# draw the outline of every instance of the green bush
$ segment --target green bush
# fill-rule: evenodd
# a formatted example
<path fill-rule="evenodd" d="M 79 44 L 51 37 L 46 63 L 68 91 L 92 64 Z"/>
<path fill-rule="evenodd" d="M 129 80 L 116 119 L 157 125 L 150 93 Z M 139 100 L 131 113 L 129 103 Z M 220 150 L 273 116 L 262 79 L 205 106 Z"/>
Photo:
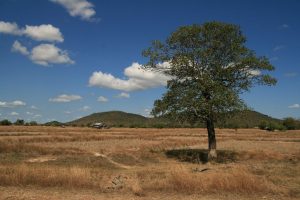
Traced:
<path fill-rule="evenodd" d="M 30 121 L 29 124 L 31 126 L 35 126 L 39 124 L 35 121 Z"/>
<path fill-rule="evenodd" d="M 6 119 L 5 119 L 1 121 L 0 120 L 0 125 L 8 126 L 13 124 L 12 123 L 12 122 Z"/>
<path fill-rule="evenodd" d="M 286 127 L 280 123 L 275 122 L 271 121 L 267 122 L 268 121 L 261 121 L 260 125 L 259 123 L 259 128 L 263 130 L 273 131 L 278 130 L 286 130 Z"/>
<path fill-rule="evenodd" d="M 287 118 L 286 117 L 283 121 L 283 125 L 287 128 L 285 129 L 291 130 L 295 130 L 297 127 L 297 122 L 294 118 L 290 117 Z"/>
<path fill-rule="evenodd" d="M 15 123 L 13 124 L 18 125 L 24 125 L 25 124 L 24 120 L 20 119 L 17 119 Z"/>
<path fill-rule="evenodd" d="M 261 121 L 258 127 L 263 130 L 267 130 L 266 129 L 268 125 L 268 122 L 264 121 Z"/>

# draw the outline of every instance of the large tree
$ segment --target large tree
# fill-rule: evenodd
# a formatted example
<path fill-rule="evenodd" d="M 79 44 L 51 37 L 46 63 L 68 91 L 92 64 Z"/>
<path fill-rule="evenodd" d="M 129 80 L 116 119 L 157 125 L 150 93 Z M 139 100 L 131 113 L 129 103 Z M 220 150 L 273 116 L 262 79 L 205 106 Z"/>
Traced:
<path fill-rule="evenodd" d="M 268 85 L 272 85 L 276 84 L 276 80 L 265 72 L 275 70 L 266 57 L 260 57 L 256 56 L 255 52 L 246 47 L 246 38 L 242 33 L 239 26 L 220 22 L 210 22 L 200 25 L 183 26 L 179 28 L 168 37 L 165 42 L 153 41 L 151 47 L 143 51 L 143 55 L 149 58 L 149 62 L 143 67 L 153 70 L 159 70 L 171 77 L 167 85 L 167 91 L 160 100 L 156 100 L 152 112 L 153 116 L 161 116 L 163 115 L 186 121 L 195 122 L 201 121 L 206 124 L 208 135 L 208 159 L 212 159 L 217 157 L 216 148 L 216 140 L 214 124 L 221 116 L 223 117 L 230 113 L 244 109 L 246 106 L 239 96 L 243 92 L 248 91 L 253 86 L 257 84 Z"/>

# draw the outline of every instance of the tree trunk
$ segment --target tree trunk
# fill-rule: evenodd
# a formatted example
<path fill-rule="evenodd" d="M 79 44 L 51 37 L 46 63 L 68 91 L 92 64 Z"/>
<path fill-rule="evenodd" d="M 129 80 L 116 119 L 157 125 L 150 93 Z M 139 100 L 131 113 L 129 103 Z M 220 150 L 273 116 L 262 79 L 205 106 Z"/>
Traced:
<path fill-rule="evenodd" d="M 216 145 L 216 141 L 214 125 L 213 119 L 207 119 L 206 124 L 207 122 L 208 139 L 208 161 L 213 160 L 217 158 Z"/>

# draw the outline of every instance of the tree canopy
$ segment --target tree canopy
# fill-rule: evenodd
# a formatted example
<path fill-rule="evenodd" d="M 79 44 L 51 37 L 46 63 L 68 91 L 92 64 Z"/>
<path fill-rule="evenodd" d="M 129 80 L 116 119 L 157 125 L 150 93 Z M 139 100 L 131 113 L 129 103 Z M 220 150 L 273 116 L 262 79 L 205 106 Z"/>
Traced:
<path fill-rule="evenodd" d="M 236 25 L 218 22 L 209 22 L 202 25 L 197 24 L 193 25 L 180 27 L 167 38 L 165 42 L 155 40 L 149 48 L 143 51 L 143 55 L 150 60 L 144 67 L 153 70 L 159 70 L 171 77 L 167 84 L 167 91 L 160 100 L 156 100 L 152 112 L 153 116 L 166 115 L 181 120 L 195 122 L 200 120 L 206 122 L 209 127 L 214 131 L 213 123 L 221 116 L 235 111 L 244 109 L 246 106 L 239 95 L 257 84 L 264 85 L 275 85 L 277 80 L 265 72 L 274 70 L 274 66 L 272 66 L 266 57 L 262 57 L 256 56 L 255 52 L 246 47 L 246 38 L 242 33 L 240 27 Z"/>

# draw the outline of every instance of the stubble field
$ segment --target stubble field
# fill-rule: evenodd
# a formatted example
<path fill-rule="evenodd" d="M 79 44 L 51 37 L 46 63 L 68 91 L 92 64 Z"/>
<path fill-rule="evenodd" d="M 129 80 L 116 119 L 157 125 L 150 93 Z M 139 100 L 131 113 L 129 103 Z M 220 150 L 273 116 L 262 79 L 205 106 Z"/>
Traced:
<path fill-rule="evenodd" d="M 289 199 L 300 199 L 300 131 L 268 132 L 256 129 L 217 129 L 218 160 L 211 163 L 206 162 L 207 134 L 205 129 L 144 129 L 124 128 L 100 129 L 68 127 L 45 127 L 1 126 L 0 131 L 0 199 L 128 199 Z"/>

